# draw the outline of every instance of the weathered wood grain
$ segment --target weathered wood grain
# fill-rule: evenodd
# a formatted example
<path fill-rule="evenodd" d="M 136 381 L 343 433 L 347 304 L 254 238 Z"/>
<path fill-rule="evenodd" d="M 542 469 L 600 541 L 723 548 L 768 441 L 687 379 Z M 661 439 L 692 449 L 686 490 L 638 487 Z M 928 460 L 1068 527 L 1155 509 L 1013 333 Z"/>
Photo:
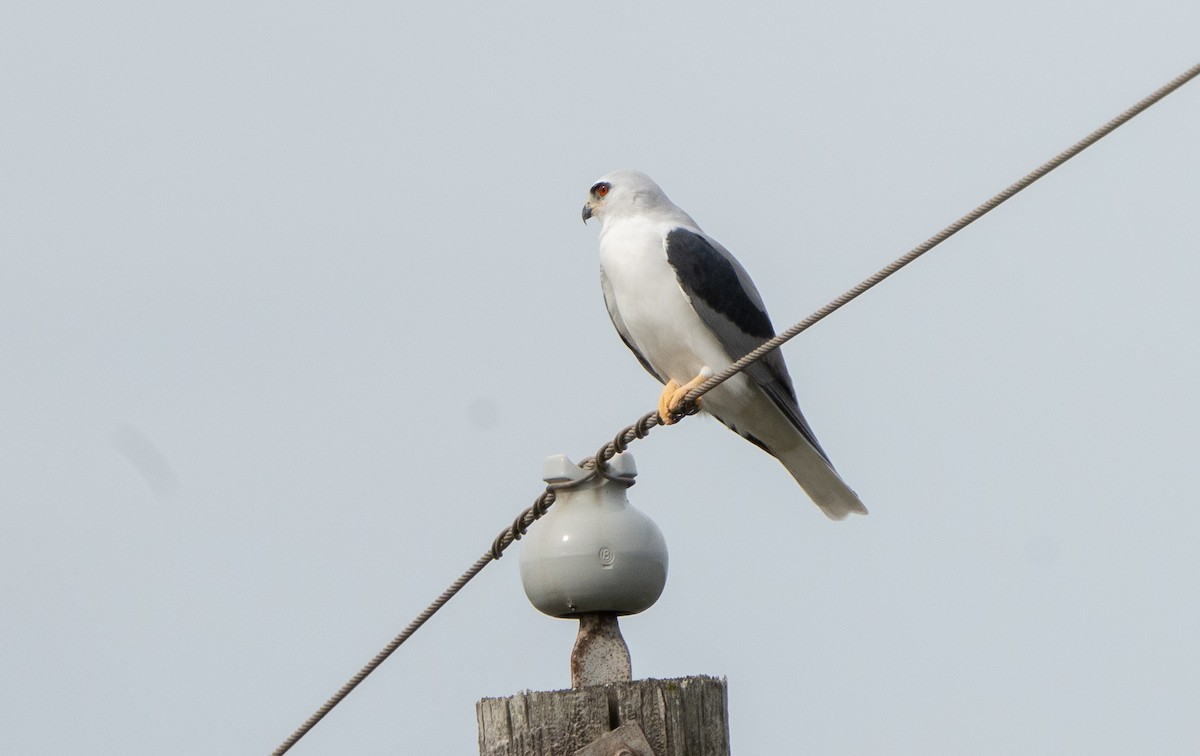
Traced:
<path fill-rule="evenodd" d="M 485 698 L 477 703 L 480 756 L 570 756 L 607 732 L 629 722 L 637 722 L 657 756 L 726 756 L 730 755 L 726 680 L 705 676 L 664 680 L 648 679 L 577 689 L 548 692 L 525 691 L 507 698 Z"/>

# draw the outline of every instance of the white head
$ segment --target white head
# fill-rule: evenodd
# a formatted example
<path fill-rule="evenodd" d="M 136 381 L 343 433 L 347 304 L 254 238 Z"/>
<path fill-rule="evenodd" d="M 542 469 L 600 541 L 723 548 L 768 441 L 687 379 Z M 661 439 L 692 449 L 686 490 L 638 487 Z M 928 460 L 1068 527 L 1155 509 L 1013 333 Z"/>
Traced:
<path fill-rule="evenodd" d="M 585 223 L 589 218 L 597 217 L 604 225 L 617 218 L 648 214 L 675 216 L 690 223 L 691 219 L 669 200 L 663 191 L 650 177 L 636 170 L 619 170 L 606 175 L 591 186 L 588 199 L 583 208 L 582 216 Z"/>

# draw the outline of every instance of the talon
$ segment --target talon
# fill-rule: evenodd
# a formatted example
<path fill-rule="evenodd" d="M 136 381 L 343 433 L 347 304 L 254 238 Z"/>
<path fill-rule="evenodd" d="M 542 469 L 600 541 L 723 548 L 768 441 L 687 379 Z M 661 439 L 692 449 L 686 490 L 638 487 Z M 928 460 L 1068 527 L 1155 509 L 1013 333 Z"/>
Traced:
<path fill-rule="evenodd" d="M 683 411 L 682 407 L 685 397 L 694 385 L 699 385 L 692 382 L 688 382 L 690 383 L 680 387 L 673 392 L 667 402 L 667 409 L 671 417 L 678 418 L 690 413 Z M 698 401 L 695 406 L 698 408 L 699 404 Z"/>
<path fill-rule="evenodd" d="M 686 414 L 692 414 L 700 408 L 701 402 L 699 397 L 687 412 L 681 411 L 685 398 L 689 392 L 706 381 L 712 375 L 712 371 L 705 366 L 697 376 L 681 386 L 673 380 L 668 381 L 659 399 L 659 415 L 664 425 L 670 425 Z"/>
<path fill-rule="evenodd" d="M 669 425 L 675 423 L 676 421 L 671 410 L 671 400 L 680 386 L 673 380 L 669 380 L 665 386 L 660 396 L 658 404 L 658 413 L 663 425 Z"/>

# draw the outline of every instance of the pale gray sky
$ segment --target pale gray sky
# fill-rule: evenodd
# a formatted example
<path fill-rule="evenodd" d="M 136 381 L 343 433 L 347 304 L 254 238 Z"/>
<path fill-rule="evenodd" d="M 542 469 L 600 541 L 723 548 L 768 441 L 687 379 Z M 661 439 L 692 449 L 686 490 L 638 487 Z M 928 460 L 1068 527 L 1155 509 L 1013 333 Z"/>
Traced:
<path fill-rule="evenodd" d="M 613 333 L 599 295 L 596 228 L 578 222 L 587 187 L 612 168 L 641 168 L 751 270 L 779 328 L 796 321 L 1197 61 L 1200 5 L 1184 1 L 1136 3 L 676 4 L 545 4 L 8 2 L 0 12 L 0 620 L 0 750 L 9 753 L 268 753 L 487 547 L 494 535 L 537 495 L 545 455 L 583 456 L 655 404 L 658 388 Z M 1200 85 L 1195 82 L 785 349 L 805 411 L 835 463 L 873 512 L 843 524 L 826 521 L 779 465 L 711 420 L 692 419 L 634 446 L 640 476 L 630 498 L 663 528 L 672 570 L 659 605 L 622 623 L 638 676 L 727 675 L 735 753 L 906 754 L 1188 754 L 1200 745 L 1199 350 Z M 515 549 L 485 572 L 295 748 L 294 754 L 474 754 L 476 699 L 566 686 L 574 623 L 541 617 L 522 596 Z"/>

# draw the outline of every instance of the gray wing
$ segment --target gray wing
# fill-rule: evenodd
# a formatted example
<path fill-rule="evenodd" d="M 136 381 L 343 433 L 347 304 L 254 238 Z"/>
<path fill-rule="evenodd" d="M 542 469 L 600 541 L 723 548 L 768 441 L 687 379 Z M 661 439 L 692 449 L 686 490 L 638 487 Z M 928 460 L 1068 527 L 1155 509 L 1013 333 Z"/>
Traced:
<path fill-rule="evenodd" d="M 733 256 L 719 244 L 694 231 L 677 227 L 666 235 L 665 248 L 668 261 L 675 271 L 680 285 L 704 323 L 709 327 L 733 360 L 740 358 L 776 334 L 758 291 L 746 272 Z M 793 386 L 781 353 L 776 349 L 744 371 L 758 384 L 806 439 L 829 462 L 828 458 L 799 409 Z M 610 304 L 610 312 L 615 324 L 618 318 Z"/>
<path fill-rule="evenodd" d="M 636 347 L 630 334 L 617 307 L 612 287 L 602 267 L 600 273 L 603 294 L 606 306 L 612 322 L 624 344 L 630 349 L 644 368 L 661 383 L 666 384 L 667 380 L 654 369 L 648 361 Z"/>

